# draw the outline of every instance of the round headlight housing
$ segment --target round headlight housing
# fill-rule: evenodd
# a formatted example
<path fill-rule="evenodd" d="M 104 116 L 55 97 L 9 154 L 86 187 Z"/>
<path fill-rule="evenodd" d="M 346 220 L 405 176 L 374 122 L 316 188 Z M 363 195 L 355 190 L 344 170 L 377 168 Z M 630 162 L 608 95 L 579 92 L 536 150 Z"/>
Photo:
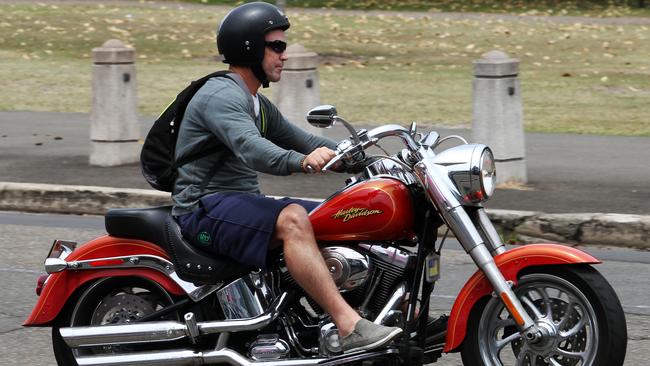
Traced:
<path fill-rule="evenodd" d="M 439 153 L 434 159 L 436 164 L 445 168 L 452 183 L 455 189 L 455 193 L 464 204 L 473 205 L 478 204 L 488 199 L 493 195 L 496 185 L 496 172 L 494 158 L 492 152 L 486 145 L 478 144 L 467 144 L 454 147 Z"/>

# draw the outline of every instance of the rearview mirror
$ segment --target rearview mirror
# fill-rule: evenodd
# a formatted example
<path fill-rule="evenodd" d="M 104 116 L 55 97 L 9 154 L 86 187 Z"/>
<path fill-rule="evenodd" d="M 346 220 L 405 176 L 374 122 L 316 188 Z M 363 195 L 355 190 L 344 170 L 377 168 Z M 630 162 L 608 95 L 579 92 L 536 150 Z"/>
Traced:
<path fill-rule="evenodd" d="M 306 117 L 307 120 L 312 126 L 320 128 L 328 128 L 333 126 L 337 116 L 337 111 L 335 107 L 331 105 L 321 105 L 314 108 L 309 111 Z"/>

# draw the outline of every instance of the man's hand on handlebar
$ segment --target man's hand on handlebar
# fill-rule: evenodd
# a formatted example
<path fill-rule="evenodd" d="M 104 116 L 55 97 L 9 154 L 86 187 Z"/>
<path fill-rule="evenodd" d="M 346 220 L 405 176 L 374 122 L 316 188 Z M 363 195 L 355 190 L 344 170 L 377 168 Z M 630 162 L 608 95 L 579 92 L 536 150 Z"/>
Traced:
<path fill-rule="evenodd" d="M 330 160 L 336 156 L 336 152 L 326 147 L 321 147 L 316 149 L 307 155 L 303 162 L 302 166 L 304 173 L 312 173 L 321 172 L 323 168 Z"/>

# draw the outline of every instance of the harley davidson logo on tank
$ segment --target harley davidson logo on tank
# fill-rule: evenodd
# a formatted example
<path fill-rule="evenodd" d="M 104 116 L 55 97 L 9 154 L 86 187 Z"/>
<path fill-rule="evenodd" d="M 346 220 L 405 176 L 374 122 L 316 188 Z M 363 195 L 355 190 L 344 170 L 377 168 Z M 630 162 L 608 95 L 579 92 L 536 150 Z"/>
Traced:
<path fill-rule="evenodd" d="M 350 207 L 352 208 L 339 210 L 337 213 L 331 216 L 332 219 L 340 219 L 344 222 L 357 218 L 367 216 L 382 214 L 383 210 L 354 207 Z"/>
<path fill-rule="evenodd" d="M 310 219 L 317 240 L 321 242 L 328 242 L 358 240 L 379 240 L 384 241 L 399 240 L 412 237 L 414 216 L 412 199 L 408 189 L 401 181 L 389 178 L 380 178 L 366 181 L 362 181 L 347 187 L 329 198 L 309 214 Z"/>

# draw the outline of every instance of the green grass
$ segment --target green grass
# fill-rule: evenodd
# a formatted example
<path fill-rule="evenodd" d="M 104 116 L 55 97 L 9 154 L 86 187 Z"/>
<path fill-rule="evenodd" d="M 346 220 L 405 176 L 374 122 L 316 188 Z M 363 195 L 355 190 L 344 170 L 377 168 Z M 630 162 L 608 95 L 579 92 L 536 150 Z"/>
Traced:
<path fill-rule="evenodd" d="M 625 15 L 646 16 L 650 15 L 650 4 L 645 0 L 645 7 L 640 7 L 640 0 L 497 0 L 358 0 L 354 1 L 346 0 L 285 0 L 286 7 L 362 10 L 387 10 L 410 11 L 449 12 L 475 12 L 550 15 L 569 15 L 620 16 Z M 185 2 L 203 4 L 226 5 L 231 6 L 251 1 L 213 0 L 181 0 Z M 266 1 L 272 3 L 277 3 L 277 1 Z"/>
<path fill-rule="evenodd" d="M 575 23 L 551 23 L 523 16 L 501 21 L 491 17 L 451 19 L 433 15 L 420 18 L 404 16 L 349 16 L 313 13 L 291 10 L 288 14 L 292 23 L 288 40 L 300 43 L 324 56 L 320 71 L 322 102 L 336 105 L 342 115 L 352 121 L 376 123 L 393 122 L 406 124 L 413 120 L 423 123 L 451 126 L 468 126 L 471 120 L 472 62 L 489 50 L 500 49 L 521 60 L 520 70 L 526 130 L 532 131 L 650 136 L 650 25 L 594 25 Z M 177 8 L 144 6 L 135 1 L 133 6 L 63 5 L 0 5 L 0 76 L 3 81 L 0 102 L 0 110 L 17 110 L 89 112 L 91 100 L 90 89 L 92 67 L 91 50 L 110 38 L 118 38 L 137 48 L 137 75 L 140 114 L 156 115 L 189 80 L 224 67 L 215 57 L 214 30 L 226 11 L 209 6 Z"/>

